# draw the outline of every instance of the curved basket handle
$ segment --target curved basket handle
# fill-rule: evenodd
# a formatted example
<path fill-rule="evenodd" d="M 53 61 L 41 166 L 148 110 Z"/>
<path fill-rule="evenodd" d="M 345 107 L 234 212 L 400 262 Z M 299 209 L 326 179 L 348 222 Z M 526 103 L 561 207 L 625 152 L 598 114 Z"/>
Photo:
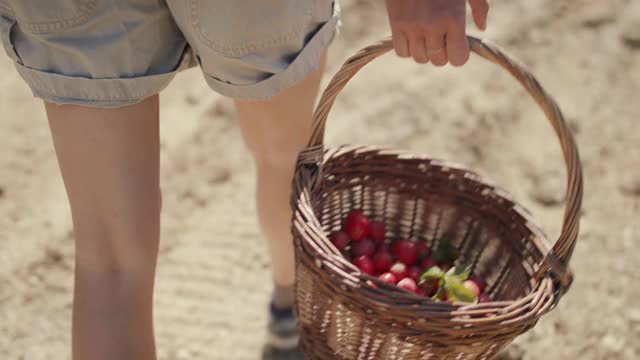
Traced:
<path fill-rule="evenodd" d="M 568 176 L 565 211 L 561 233 L 553 247 L 545 257 L 535 275 L 539 279 L 550 271 L 557 279 L 561 286 L 560 290 L 563 294 L 571 284 L 573 278 L 568 266 L 577 238 L 579 230 L 579 219 L 581 207 L 583 190 L 582 169 L 575 141 L 557 104 L 532 75 L 523 65 L 508 56 L 505 52 L 495 45 L 468 35 L 471 50 L 478 55 L 501 66 L 517 79 L 525 88 L 542 109 L 555 131 L 561 144 Z M 332 79 L 323 93 L 313 116 L 312 134 L 308 144 L 306 160 L 311 162 L 321 153 L 327 117 L 337 96 L 355 74 L 369 62 L 391 50 L 392 46 L 391 40 L 387 39 L 367 47 L 348 59 Z"/>

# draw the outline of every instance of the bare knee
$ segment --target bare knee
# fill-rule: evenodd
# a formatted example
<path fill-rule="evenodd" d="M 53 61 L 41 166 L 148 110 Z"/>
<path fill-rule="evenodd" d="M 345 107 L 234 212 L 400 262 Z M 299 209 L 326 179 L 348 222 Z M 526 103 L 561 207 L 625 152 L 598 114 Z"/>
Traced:
<path fill-rule="evenodd" d="M 295 165 L 299 153 L 305 146 L 305 141 L 300 139 L 281 139 L 283 138 L 270 141 L 261 142 L 252 144 L 248 144 L 249 148 L 258 167 L 275 170 L 291 170 Z"/>
<path fill-rule="evenodd" d="M 73 211 L 74 231 L 76 246 L 76 262 L 78 271 L 114 276 L 147 276 L 154 273 L 158 249 L 160 226 L 160 216 L 161 198 L 159 194 L 154 201 L 137 202 L 135 198 L 128 202 L 123 203 L 116 201 L 110 204 L 96 204 L 91 208 L 79 212 L 77 208 Z"/>
<path fill-rule="evenodd" d="M 305 97 L 306 101 L 297 99 L 295 93 L 284 98 L 263 103 L 237 102 L 240 124 L 244 140 L 251 152 L 258 166 L 265 169 L 290 171 L 294 167 L 298 154 L 305 146 L 308 141 L 311 130 L 311 112 L 314 92 L 308 92 Z"/>

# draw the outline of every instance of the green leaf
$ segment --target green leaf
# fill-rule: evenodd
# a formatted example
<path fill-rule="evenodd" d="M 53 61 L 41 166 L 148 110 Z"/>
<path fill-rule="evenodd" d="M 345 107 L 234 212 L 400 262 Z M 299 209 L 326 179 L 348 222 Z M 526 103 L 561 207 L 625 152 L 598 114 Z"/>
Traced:
<path fill-rule="evenodd" d="M 447 290 L 448 297 L 455 302 L 463 302 L 472 303 L 476 301 L 476 299 L 472 291 L 466 288 L 462 283 L 458 281 L 453 278 L 446 280 L 444 288 Z"/>
<path fill-rule="evenodd" d="M 429 269 L 421 275 L 419 280 L 420 282 L 438 279 L 442 279 L 445 275 L 444 271 L 439 268 L 439 267 L 435 266 Z"/>
<path fill-rule="evenodd" d="M 461 282 L 465 280 L 470 276 L 471 270 L 471 266 L 465 265 L 461 263 L 457 262 L 455 266 L 448 271 L 445 276 L 448 278 L 451 277 L 456 279 Z"/>
<path fill-rule="evenodd" d="M 438 285 L 438 289 L 437 291 L 432 297 L 433 300 L 440 300 L 444 291 L 444 286 L 445 282 L 444 278 L 441 278 L 439 281 Z"/>

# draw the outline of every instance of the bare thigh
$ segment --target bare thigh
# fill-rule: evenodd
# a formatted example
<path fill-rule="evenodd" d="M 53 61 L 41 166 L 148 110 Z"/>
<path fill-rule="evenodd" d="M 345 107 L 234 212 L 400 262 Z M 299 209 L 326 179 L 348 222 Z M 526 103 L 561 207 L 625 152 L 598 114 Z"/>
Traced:
<path fill-rule="evenodd" d="M 155 261 L 159 228 L 159 150 L 158 97 L 154 96 L 137 105 L 115 109 L 100 109 L 69 105 L 60 106 L 47 103 L 46 107 L 58 160 L 71 206 L 77 245 L 77 261 L 79 265 L 95 271 L 149 270 Z"/>

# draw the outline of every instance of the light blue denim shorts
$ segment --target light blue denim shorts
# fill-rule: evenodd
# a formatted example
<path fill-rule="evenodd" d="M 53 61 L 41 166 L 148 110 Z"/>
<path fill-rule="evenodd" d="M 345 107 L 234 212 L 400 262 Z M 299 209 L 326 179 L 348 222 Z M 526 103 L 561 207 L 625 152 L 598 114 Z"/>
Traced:
<path fill-rule="evenodd" d="M 106 107 L 116 107 L 134 104 L 161 91 L 180 70 L 199 65 L 210 87 L 221 94 L 238 99 L 265 100 L 303 79 L 318 66 L 323 54 L 335 36 L 338 25 L 338 5 L 332 0 L 0 0 L 0 39 L 8 55 L 12 58 L 19 73 L 31 88 L 35 96 L 54 103 Z"/>

